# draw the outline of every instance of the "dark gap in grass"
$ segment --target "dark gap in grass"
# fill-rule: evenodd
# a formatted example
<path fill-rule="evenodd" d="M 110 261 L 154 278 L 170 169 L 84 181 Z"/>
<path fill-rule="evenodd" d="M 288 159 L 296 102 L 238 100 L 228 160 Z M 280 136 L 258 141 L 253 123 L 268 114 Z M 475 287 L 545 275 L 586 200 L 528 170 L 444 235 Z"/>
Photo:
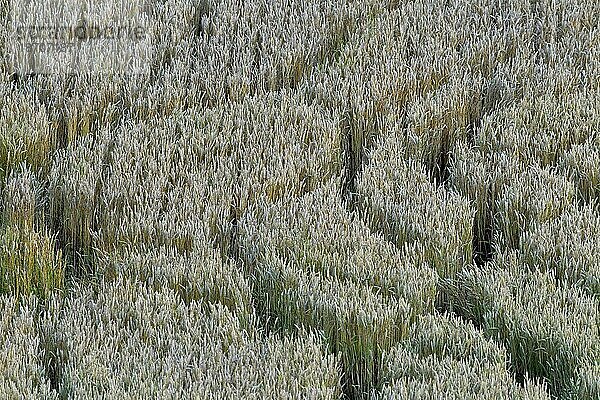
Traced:
<path fill-rule="evenodd" d="M 356 190 L 356 180 L 366 163 L 368 163 L 368 154 L 376 144 L 379 134 L 382 130 L 381 121 L 382 112 L 374 108 L 368 112 L 373 116 L 365 116 L 360 112 L 356 110 L 344 110 L 341 122 L 341 144 L 342 174 L 341 195 L 349 212 L 355 212 L 358 208 L 358 194 Z"/>
<path fill-rule="evenodd" d="M 451 153 L 448 149 L 445 143 L 444 148 L 441 152 L 436 155 L 433 166 L 431 176 L 434 182 L 438 186 L 444 186 L 449 179 L 450 175 L 449 167 L 451 160 Z"/>
<path fill-rule="evenodd" d="M 160 196 L 160 207 L 158 213 L 158 221 L 163 220 L 168 209 L 169 205 L 169 195 L 177 185 L 177 181 L 174 175 L 172 166 L 179 165 L 180 157 L 180 152 L 175 151 L 171 152 L 170 165 L 166 165 L 166 169 L 168 177 L 166 186 L 162 188 Z M 174 247 L 178 253 L 187 252 L 191 251 L 193 244 L 193 238 L 187 242 L 185 247 L 182 249 L 177 246 Z M 173 134 L 174 138 L 180 138 L 182 134 L 180 125 L 176 125 L 175 130 Z M 166 242 L 171 242 L 170 244 L 172 245 L 173 240 L 164 240 L 166 239 L 162 234 L 162 240 L 158 238 L 158 241 L 167 244 Z"/>
<path fill-rule="evenodd" d="M 48 379 L 50 385 L 50 389 L 58 394 L 59 394 L 59 398 L 65 398 L 65 396 L 60 394 L 60 383 L 62 379 L 61 369 L 59 363 L 58 357 L 56 353 L 57 351 L 57 347 L 55 344 L 51 344 L 45 343 L 44 354 L 44 365 L 45 375 Z"/>
<path fill-rule="evenodd" d="M 473 230 L 473 260 L 476 266 L 480 267 L 482 266 L 493 258 L 493 247 L 492 245 L 493 233 L 492 225 L 488 222 L 483 226 L 474 219 Z"/>
<path fill-rule="evenodd" d="M 388 0 L 387 9 L 390 13 L 391 12 L 400 8 L 401 2 L 400 0 Z"/>
<path fill-rule="evenodd" d="M 229 223 L 230 227 L 228 240 L 227 247 L 227 256 L 233 260 L 235 260 L 238 265 L 240 261 L 239 240 L 239 219 L 236 206 L 232 204 L 229 210 Z"/>
<path fill-rule="evenodd" d="M 342 139 L 341 148 L 343 164 L 342 171 L 342 197 L 345 202 L 347 207 L 351 210 L 355 208 L 355 184 L 357 171 L 356 160 L 356 150 L 354 147 L 353 135 L 351 123 L 352 116 L 350 112 L 345 112 L 341 124 Z"/>
<path fill-rule="evenodd" d="M 24 86 L 23 85 L 24 78 L 28 78 L 29 74 L 24 75 L 17 72 L 14 72 L 10 74 L 9 73 L 8 80 L 15 88 L 16 89 L 20 89 Z"/>
<path fill-rule="evenodd" d="M 514 371 L 513 376 L 516 382 L 522 387 L 524 386 L 525 382 L 525 374 L 522 372 L 524 371 Z"/>
<path fill-rule="evenodd" d="M 35 316 L 35 328 L 38 333 L 40 340 L 40 346 L 43 351 L 41 362 L 45 377 L 47 378 L 51 390 L 57 393 L 59 399 L 67 399 L 66 393 L 61 393 L 62 369 L 62 363 L 60 357 L 64 351 L 59 352 L 59 345 L 56 340 L 49 331 L 42 326 L 41 319 L 44 313 L 48 311 L 48 301 L 43 301 L 38 304 Z"/>
<path fill-rule="evenodd" d="M 56 121 L 56 131 L 55 136 L 57 149 L 63 149 L 67 148 L 68 144 L 68 138 L 67 117 L 65 111 L 61 109 L 58 113 Z"/>
<path fill-rule="evenodd" d="M 100 177 L 96 182 L 94 194 L 92 201 L 94 213 L 91 220 L 89 244 L 84 243 L 82 238 L 75 237 L 66 230 L 64 225 L 65 215 L 64 205 L 59 204 L 57 209 L 51 217 L 51 227 L 56 234 L 57 244 L 62 250 L 66 263 L 65 280 L 77 280 L 94 274 L 92 262 L 93 250 L 93 233 L 98 232 L 99 222 L 99 213 L 98 209 L 99 199 L 104 187 L 104 181 L 107 179 L 108 169 L 111 163 L 111 157 L 115 144 L 116 136 L 113 136 L 110 142 L 107 150 L 103 157 Z"/>
<path fill-rule="evenodd" d="M 99 206 L 101 193 L 104 189 L 104 182 L 107 180 L 109 167 L 112 163 L 112 156 L 116 143 L 117 132 L 114 132 L 102 160 L 102 166 L 99 179 L 97 180 L 94 192 L 94 196 L 92 201 L 94 213 L 91 223 L 91 230 L 90 235 L 94 232 L 98 232 L 100 224 L 99 219 Z M 93 272 L 93 269 L 89 257 L 92 253 L 92 248 L 83 249 L 84 253 L 87 257 L 82 261 L 83 272 L 89 274 Z M 89 240 L 93 243 L 93 237 Z M 94 246 L 91 242 L 89 246 Z"/>
<path fill-rule="evenodd" d="M 475 139 L 481 127 L 482 119 L 483 115 L 472 115 L 469 119 L 465 129 L 466 129 L 467 142 L 471 145 L 475 144 Z"/>
<path fill-rule="evenodd" d="M 319 55 L 318 60 L 315 64 L 315 67 L 328 63 L 334 63 L 339 60 L 339 58 L 350 39 L 351 35 L 357 31 L 357 27 L 349 16 L 344 16 L 340 25 L 333 34 L 331 39 L 325 46 Z"/>
<path fill-rule="evenodd" d="M 205 32 L 209 34 L 211 33 L 204 29 L 203 22 L 204 17 L 208 17 L 211 11 L 207 0 L 203 0 L 196 5 L 195 12 L 196 27 L 194 32 L 195 36 L 201 36 Z"/>
<path fill-rule="evenodd" d="M 352 383 L 352 379 L 348 377 L 348 372 L 344 367 L 343 369 L 342 380 L 341 384 L 342 388 L 342 398 L 350 400 L 359 400 L 363 397 L 356 394 L 357 390 L 359 390 L 360 386 Z"/>
<path fill-rule="evenodd" d="M 164 73 L 166 67 L 172 66 L 173 58 L 173 54 L 168 48 L 161 53 L 156 56 L 152 61 L 150 68 L 149 82 L 153 83 L 157 81 L 162 73 Z"/>
<path fill-rule="evenodd" d="M 252 68 L 257 71 L 261 70 L 260 69 L 261 63 L 261 55 L 263 50 L 262 37 L 261 33 L 259 32 L 258 31 L 255 38 L 255 42 L 253 47 L 253 51 Z"/>

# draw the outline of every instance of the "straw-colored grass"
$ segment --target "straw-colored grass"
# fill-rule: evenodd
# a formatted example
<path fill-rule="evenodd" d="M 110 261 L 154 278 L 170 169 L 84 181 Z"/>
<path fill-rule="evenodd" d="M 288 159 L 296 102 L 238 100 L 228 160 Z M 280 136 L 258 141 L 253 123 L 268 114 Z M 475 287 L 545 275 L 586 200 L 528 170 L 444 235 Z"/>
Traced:
<path fill-rule="evenodd" d="M 498 246 L 512 248 L 518 248 L 522 234 L 535 223 L 543 223 L 559 216 L 576 200 L 576 191 L 573 184 L 565 177 L 548 168 L 541 168 L 537 166 L 532 166 L 516 176 L 504 187 L 496 201 L 497 210 L 495 239 Z"/>
<path fill-rule="evenodd" d="M 105 1 L 82 8 L 78 1 L 30 2 L 0 0 L 0 344 L 0 398 L 269 398 L 532 399 L 597 400 L 600 339 L 598 335 L 598 211 L 600 164 L 600 58 L 599 1 L 382 0 L 254 0 L 193 0 Z M 143 25 L 150 37 L 148 57 L 134 57 L 142 73 L 121 73 L 118 66 L 127 59 L 106 57 L 82 68 L 108 66 L 109 74 L 14 74 L 10 49 L 22 39 L 10 34 L 20 8 L 29 25 L 50 26 L 44 15 L 59 16 L 62 5 L 68 14 L 59 24 L 117 25 L 119 14 L 128 24 Z M 79 50 L 95 42 L 78 43 Z"/>
<path fill-rule="evenodd" d="M 378 235 L 372 234 L 357 215 L 348 213 L 344 207 L 336 179 L 323 187 L 298 198 L 284 199 L 272 204 L 260 204 L 249 209 L 240 221 L 240 251 L 247 273 L 253 278 L 258 307 L 278 328 L 293 329 L 300 326 L 323 330 L 332 352 L 340 352 L 346 375 L 346 392 L 362 397 L 378 382 L 379 360 L 381 352 L 406 335 L 410 322 L 423 312 L 432 312 L 435 303 L 437 276 L 418 253 L 420 249 L 407 247 L 403 252 Z"/>
<path fill-rule="evenodd" d="M 64 284 L 65 264 L 60 250 L 56 250 L 54 238 L 48 233 L 9 227 L 5 227 L 0 230 L 0 292 L 9 293 L 17 297 L 26 296 L 31 293 L 35 294 L 41 297 L 48 297 L 53 290 L 62 288 Z"/>
<path fill-rule="evenodd" d="M 536 225 L 532 229 L 525 233 L 521 243 L 524 262 L 532 267 L 554 272 L 559 280 L 567 284 L 581 287 L 596 298 L 600 298 L 600 253 L 598 249 L 600 245 L 600 238 L 598 234 L 600 227 L 600 216 L 597 207 L 588 205 L 581 207 L 573 207 L 569 209 L 559 217 Z"/>
<path fill-rule="evenodd" d="M 438 187 L 431 181 L 424 165 L 419 161 L 404 157 L 405 149 L 394 136 L 382 141 L 369 157 L 369 162 L 363 170 L 357 183 L 357 190 L 359 197 L 359 206 L 364 218 L 373 230 L 381 232 L 393 243 L 400 247 L 408 243 L 417 242 L 423 244 L 424 258 L 438 273 L 441 278 L 451 278 L 472 260 L 473 234 L 472 230 L 474 213 L 467 199 L 454 192 L 443 187 Z"/>

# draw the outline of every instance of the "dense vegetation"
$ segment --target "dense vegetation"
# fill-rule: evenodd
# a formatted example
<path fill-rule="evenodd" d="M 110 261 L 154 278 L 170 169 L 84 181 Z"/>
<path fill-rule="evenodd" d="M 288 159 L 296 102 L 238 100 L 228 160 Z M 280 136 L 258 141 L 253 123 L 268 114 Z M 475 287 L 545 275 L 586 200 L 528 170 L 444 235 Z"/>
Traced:
<path fill-rule="evenodd" d="M 600 399 L 600 3 L 594 0 L 350 0 L 346 1 L 302 0 L 151 0 L 147 6 L 155 52 L 147 75 L 21 74 L 9 68 L 8 51 L 11 0 L 0 0 L 0 282 L 0 399 L 182 398 L 215 399 Z"/>

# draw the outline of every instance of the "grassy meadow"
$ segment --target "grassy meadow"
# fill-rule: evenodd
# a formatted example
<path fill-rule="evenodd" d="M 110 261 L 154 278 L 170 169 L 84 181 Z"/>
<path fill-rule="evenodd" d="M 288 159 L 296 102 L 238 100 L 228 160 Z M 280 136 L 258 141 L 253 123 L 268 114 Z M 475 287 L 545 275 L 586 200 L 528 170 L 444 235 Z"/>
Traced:
<path fill-rule="evenodd" d="M 360 0 L 220 0 L 74 1 L 0 0 L 0 399 L 147 399 L 600 400 L 600 3 L 595 0 Z M 25 71 L 14 54 L 27 36 L 55 41 L 43 19 L 55 12 L 59 24 L 63 15 L 78 24 L 108 26 L 121 18 L 141 17 L 149 51 L 137 53 L 141 73 L 125 73 L 118 68 L 129 59 L 115 53 L 82 53 L 77 72 L 56 61 Z M 109 70 L 91 70 L 101 54 Z M 70 37 L 80 45 L 96 39 Z"/>

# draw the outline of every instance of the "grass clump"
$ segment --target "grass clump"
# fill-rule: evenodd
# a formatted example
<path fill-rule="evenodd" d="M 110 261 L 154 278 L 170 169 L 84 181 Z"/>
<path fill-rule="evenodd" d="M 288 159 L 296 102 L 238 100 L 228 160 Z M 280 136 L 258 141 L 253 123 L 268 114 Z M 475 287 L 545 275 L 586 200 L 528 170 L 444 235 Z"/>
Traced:
<path fill-rule="evenodd" d="M 62 288 L 64 284 L 65 266 L 61 250 L 57 249 L 55 237 L 44 225 L 44 218 L 42 198 L 42 188 L 34 173 L 24 163 L 20 167 L 12 170 L 3 193 L 2 223 L 0 227 L 0 293 L 10 293 L 18 297 L 25 297 L 32 293 L 44 298 L 48 297 L 51 291 Z"/>
<path fill-rule="evenodd" d="M 0 392 L 5 399 L 17 398 L 58 400 L 58 395 L 52 387 L 46 368 L 43 341 L 38 330 L 37 322 L 39 305 L 39 300 L 34 296 L 24 296 L 19 299 L 13 295 L 0 294 L 0 337 L 2 337 L 2 346 L 0 346 Z"/>
<path fill-rule="evenodd" d="M 310 397 L 328 399 L 338 398 L 340 394 L 339 366 L 335 357 L 326 354 L 319 336 L 305 333 L 293 339 L 270 334 L 263 338 L 255 326 L 243 328 L 241 322 L 224 306 L 217 304 L 206 307 L 202 302 L 193 301 L 186 305 L 173 290 L 166 288 L 156 291 L 143 284 L 124 280 L 113 282 L 101 282 L 98 287 L 77 287 L 70 298 L 54 301 L 43 320 L 42 329 L 47 338 L 46 344 L 55 356 L 58 392 L 64 397 L 85 399 L 102 397 L 119 398 L 255 398 L 273 397 L 287 399 Z"/>
<path fill-rule="evenodd" d="M 507 107 L 497 110 L 484 119 L 481 130 L 474 143 L 485 152 L 505 152 L 517 155 L 520 161 L 527 163 L 534 163 L 544 167 L 556 165 L 563 156 L 574 146 L 580 145 L 593 137 L 598 130 L 600 121 L 598 114 L 600 110 L 597 104 L 597 94 L 593 91 L 583 90 L 572 93 L 527 93 L 518 101 Z"/>
<path fill-rule="evenodd" d="M 321 186 L 339 174 L 341 169 L 340 150 L 342 138 L 339 113 L 330 111 L 320 105 L 307 102 L 303 96 L 288 90 L 283 90 L 276 93 L 250 98 L 227 109 L 226 125 L 218 130 L 219 137 L 226 137 L 226 141 L 232 149 L 232 158 L 235 164 L 236 183 L 230 190 L 236 195 L 236 213 L 238 218 L 248 206 L 263 200 L 271 201 L 290 196 L 300 196 Z"/>
<path fill-rule="evenodd" d="M 48 187 L 49 199 L 50 223 L 54 230 L 58 232 L 58 238 L 65 252 L 65 256 L 73 266 L 75 274 L 85 270 L 93 251 L 92 235 L 96 229 L 96 211 L 103 169 L 110 146 L 110 137 L 106 131 L 97 135 L 89 135 L 73 142 L 66 148 L 57 152 L 50 174 Z"/>
<path fill-rule="evenodd" d="M 339 128 L 335 118 L 327 115 L 320 107 L 306 104 L 302 99 L 284 91 L 254 98 L 214 110 L 198 109 L 173 114 L 170 118 L 136 123 L 129 122 L 78 140 L 58 155 L 51 177 L 50 186 L 52 215 L 64 241 L 75 256 L 124 251 L 165 246 L 185 253 L 193 250 L 196 233 L 208 231 L 207 237 L 226 253 L 231 246 L 232 226 L 246 207 L 259 199 L 273 200 L 288 195 L 299 195 L 315 188 L 339 171 Z"/>
<path fill-rule="evenodd" d="M 576 389 L 570 394 L 572 399 L 595 399 L 600 397 L 600 383 L 598 379 L 600 375 L 600 362 L 596 361 L 595 363 L 592 363 L 581 368 L 576 378 L 571 386 Z"/>
<path fill-rule="evenodd" d="M 457 193 L 450 191 L 431 182 L 423 164 L 418 161 L 404 158 L 404 148 L 394 137 L 390 137 L 371 153 L 369 163 L 364 169 L 357 183 L 359 206 L 364 217 L 373 230 L 381 232 L 400 248 L 407 243 L 418 242 L 422 244 L 425 252 L 424 258 L 438 273 L 441 278 L 451 278 L 466 264 L 471 263 L 473 244 L 473 212 L 468 201 Z"/>
<path fill-rule="evenodd" d="M 360 9 L 369 7 L 370 1 L 359 1 L 359 5 L 310 1 L 306 5 L 278 0 L 271 2 L 262 0 L 242 5 L 230 0 L 224 1 L 207 1 L 197 5 L 186 1 L 157 7 L 157 28 L 161 33 L 158 44 L 155 70 L 156 82 L 152 87 L 152 100 L 158 110 L 194 105 L 214 107 L 229 103 L 241 102 L 248 98 L 295 87 L 321 65 L 336 57 L 355 21 Z M 170 24 L 175 19 L 179 24 Z"/>
<path fill-rule="evenodd" d="M 517 175 L 505 186 L 497 200 L 496 242 L 499 247 L 518 248 L 523 231 L 527 230 L 535 223 L 543 223 L 559 216 L 575 201 L 576 192 L 574 186 L 568 179 L 549 168 L 543 168 L 533 165 Z"/>
<path fill-rule="evenodd" d="M 559 217 L 542 223 L 536 224 L 522 236 L 521 247 L 524 262 L 531 267 L 551 271 L 556 274 L 557 279 L 570 285 L 579 286 L 595 297 L 600 299 L 600 254 L 598 250 L 600 246 L 600 238 L 597 234 L 600 230 L 600 217 L 597 207 L 590 205 L 580 207 L 571 207 Z"/>
<path fill-rule="evenodd" d="M 54 238 L 48 233 L 44 232 L 22 230 L 14 227 L 5 227 L 0 230 L 0 292 L 13 294 L 19 297 L 32 293 L 42 297 L 47 297 L 53 290 L 63 288 L 64 282 L 65 264 L 60 250 L 56 250 Z"/>
<path fill-rule="evenodd" d="M 452 303 L 457 312 L 478 324 L 486 335 L 502 343 L 510 355 L 512 365 L 517 373 L 543 379 L 553 396 L 564 397 L 578 389 L 572 385 L 577 379 L 581 369 L 600 357 L 600 339 L 598 329 L 598 301 L 579 289 L 565 287 L 552 275 L 538 270 L 532 271 L 522 265 L 516 252 L 496 255 L 492 262 L 479 269 L 467 269 L 459 274 L 455 288 L 449 292 Z"/>
<path fill-rule="evenodd" d="M 358 397 L 364 396 L 377 384 L 380 359 L 382 352 L 407 335 L 412 312 L 410 305 L 402 298 L 387 298 L 369 288 L 350 281 L 344 282 L 317 272 L 304 271 L 301 266 L 274 255 L 265 257 L 256 266 L 256 288 L 258 292 L 257 299 L 264 314 L 272 318 L 278 327 L 293 331 L 300 327 L 316 329 L 323 331 L 331 352 L 339 354 L 344 368 L 344 382 L 345 392 Z"/>
<path fill-rule="evenodd" d="M 497 229 L 498 201 L 506 185 L 510 183 L 514 176 L 520 173 L 523 167 L 515 156 L 503 153 L 485 153 L 461 141 L 453 150 L 453 156 L 449 168 L 449 186 L 469 200 L 475 211 L 473 230 L 473 241 L 474 261 L 478 264 L 488 261 L 491 257 L 495 248 L 500 247 L 494 240 L 494 233 Z"/>
<path fill-rule="evenodd" d="M 467 140 L 474 135 L 474 131 L 480 117 L 483 113 L 483 94 L 484 90 L 482 77 L 478 79 L 468 76 L 452 76 L 450 80 L 434 91 L 428 93 L 407 104 L 407 119 L 406 146 L 408 155 L 423 162 L 431 173 L 436 182 L 440 184 L 446 181 L 448 177 L 448 167 L 451 160 L 452 152 L 458 142 Z"/>
<path fill-rule="evenodd" d="M 284 199 L 280 201 L 251 208 L 240 221 L 240 243 L 242 256 L 251 272 L 252 266 L 266 253 L 272 253 L 292 262 L 304 270 L 318 273 L 324 276 L 365 286 L 384 296 L 403 298 L 409 302 L 415 315 L 433 310 L 436 293 L 437 276 L 420 254 L 421 247 L 409 246 L 398 249 L 379 235 L 371 233 L 367 225 L 355 214 L 346 211 L 335 180 L 323 187 L 298 198 Z"/>
<path fill-rule="evenodd" d="M 324 331 L 331 350 L 340 354 L 346 373 L 346 392 L 361 397 L 378 382 L 379 358 L 382 352 L 405 335 L 411 322 L 420 312 L 432 312 L 436 293 L 436 275 L 416 253 L 403 253 L 381 237 L 370 233 L 366 225 L 355 215 L 346 212 L 335 180 L 325 186 L 298 198 L 285 198 L 271 204 L 259 204 L 248 209 L 240 221 L 240 252 L 248 273 L 253 277 L 257 303 L 264 314 L 271 318 L 274 326 L 294 330 L 298 325 Z"/>
<path fill-rule="evenodd" d="M 382 363 L 383 387 L 371 397 L 377 399 L 481 399 L 550 399 L 544 388 L 526 380 L 524 388 L 519 386 L 509 370 L 509 358 L 503 346 L 485 337 L 483 333 L 471 324 L 451 315 L 428 315 L 420 318 L 412 328 L 409 337 L 384 355 Z"/>
<path fill-rule="evenodd" d="M 202 301 L 207 304 L 221 303 L 241 318 L 251 313 L 252 305 L 251 289 L 249 284 L 234 261 L 221 256 L 217 250 L 206 245 L 202 247 L 195 247 L 190 253 L 182 254 L 173 248 L 162 247 L 139 251 L 133 250 L 126 255 L 103 260 L 103 274 L 105 279 L 114 280 L 125 278 L 140 281 L 157 291 L 166 286 L 178 294 L 180 298 L 188 304 L 193 301 Z"/>
<path fill-rule="evenodd" d="M 43 199 L 43 189 L 41 184 L 28 166 L 23 162 L 20 166 L 12 170 L 10 175 L 7 180 L 3 192 L 2 223 L 17 229 L 28 231 L 44 226 Z"/>
<path fill-rule="evenodd" d="M 597 143 L 589 140 L 581 144 L 573 146 L 561 159 L 558 164 L 559 170 L 571 179 L 577 189 L 578 198 L 583 201 L 589 203 L 595 200 L 600 202 L 600 149 Z"/>
<path fill-rule="evenodd" d="M 22 163 L 29 165 L 33 172 L 42 176 L 47 176 L 51 163 L 51 155 L 55 148 L 55 138 L 50 128 L 47 112 L 44 106 L 30 96 L 13 92 L 10 88 L 8 93 L 3 91 L 2 95 L 11 98 L 11 102 L 0 102 L 0 189 L 13 170 Z"/>

